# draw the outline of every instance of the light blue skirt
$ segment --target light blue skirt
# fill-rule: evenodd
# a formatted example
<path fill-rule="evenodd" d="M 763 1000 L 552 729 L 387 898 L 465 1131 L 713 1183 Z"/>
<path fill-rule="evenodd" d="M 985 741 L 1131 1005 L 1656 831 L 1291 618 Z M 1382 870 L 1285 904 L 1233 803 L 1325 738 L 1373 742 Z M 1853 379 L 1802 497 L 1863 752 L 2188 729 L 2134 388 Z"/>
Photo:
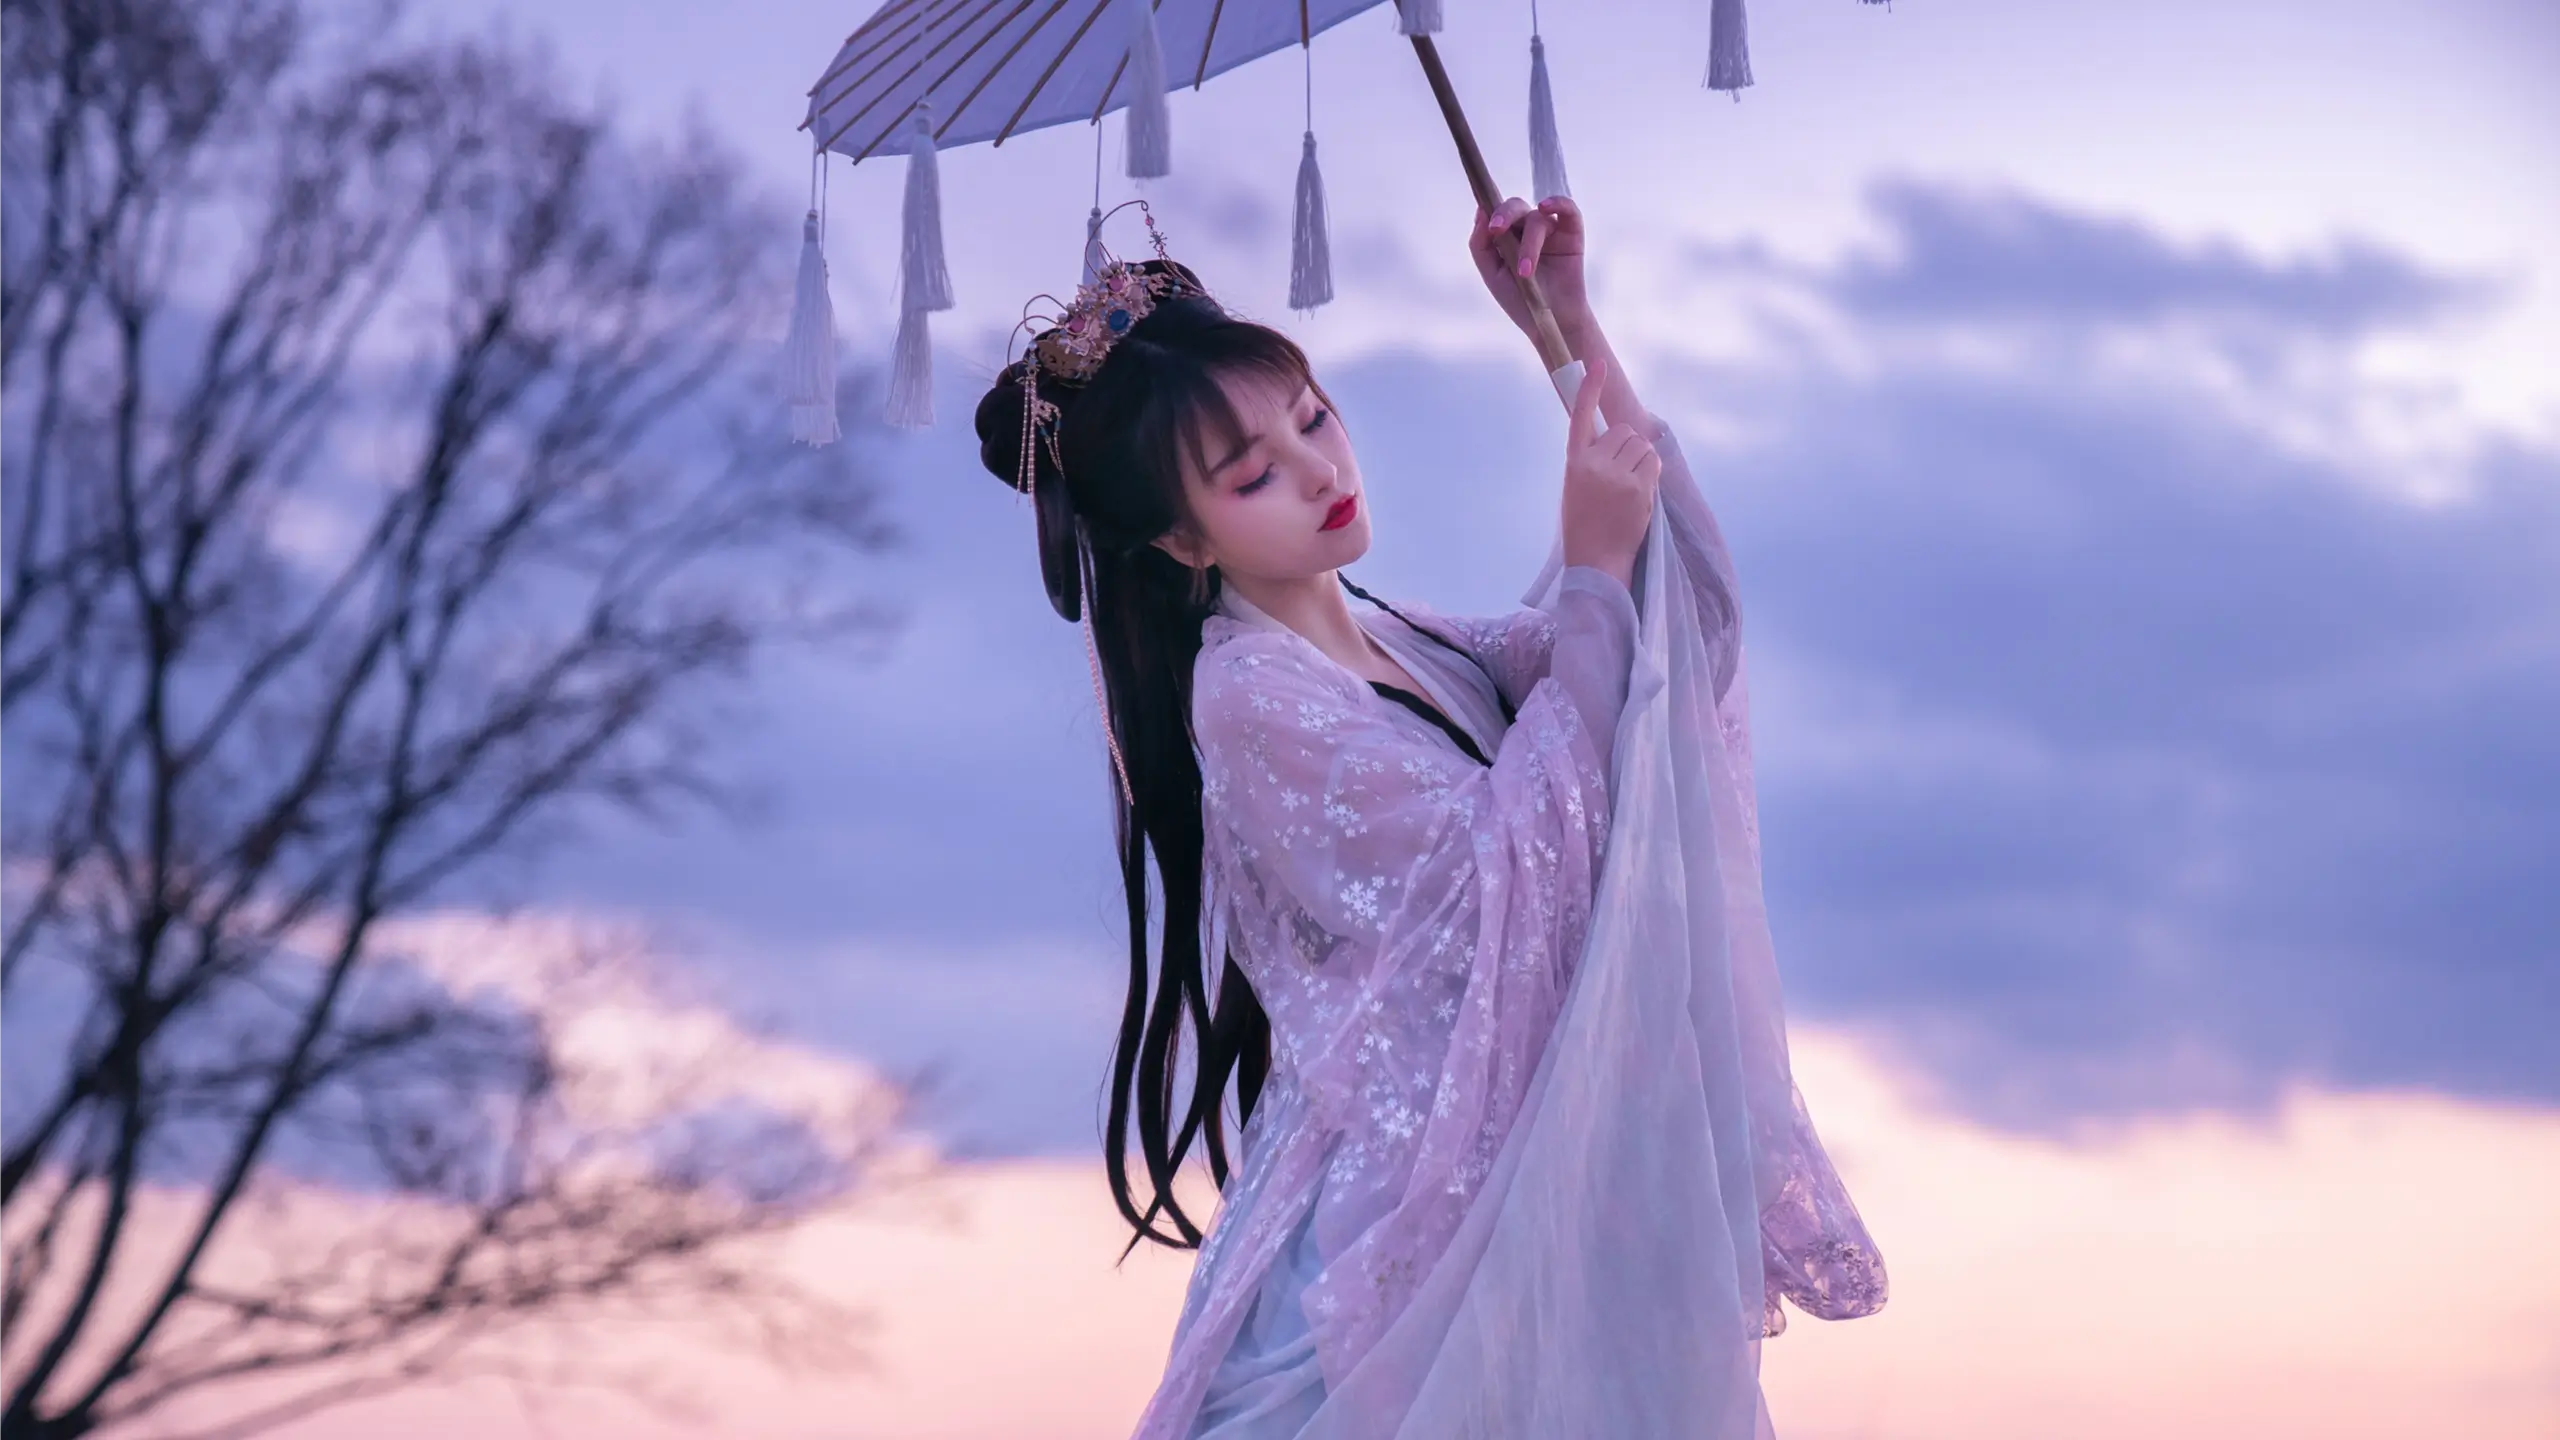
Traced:
<path fill-rule="evenodd" d="M 1209 1383 L 1189 1434 L 1191 1440 L 1292 1440 L 1320 1406 L 1325 1394 L 1312 1333 L 1300 1300 L 1323 1266 L 1312 1237 L 1312 1204 L 1263 1279 L 1252 1309 Z"/>

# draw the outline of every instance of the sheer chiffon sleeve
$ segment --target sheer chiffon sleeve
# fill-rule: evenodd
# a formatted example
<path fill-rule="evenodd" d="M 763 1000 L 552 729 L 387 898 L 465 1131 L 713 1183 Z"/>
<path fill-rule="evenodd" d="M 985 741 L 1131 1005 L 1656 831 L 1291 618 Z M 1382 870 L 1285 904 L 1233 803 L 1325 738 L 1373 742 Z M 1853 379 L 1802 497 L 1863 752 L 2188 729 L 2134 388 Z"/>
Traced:
<path fill-rule="evenodd" d="M 1615 609 L 1615 597 L 1628 596 L 1626 584 L 1596 567 L 1564 567 L 1558 594 L 1544 606 L 1527 606 L 1499 615 L 1480 617 L 1445 614 L 1423 602 L 1407 599 L 1399 602 L 1401 610 L 1469 650 L 1503 698 L 1517 709 L 1538 681 L 1556 673 L 1557 656 L 1565 657 L 1561 678 L 1570 690 L 1587 689 L 1584 672 L 1596 670 L 1612 676 L 1624 676 L 1631 655 L 1588 618 L 1571 627 L 1572 635 L 1559 645 L 1559 619 L 1570 609 L 1591 603 Z"/>
<path fill-rule="evenodd" d="M 1308 1290 L 1307 1310 L 1328 1375 L 1336 1375 L 1389 1320 L 1418 1276 L 1416 1262 L 1447 1236 L 1503 1141 L 1582 948 L 1609 823 L 1610 748 L 1626 695 L 1637 617 L 1627 587 L 1601 570 L 1570 567 L 1552 612 L 1553 647 L 1583 658 L 1532 682 L 1488 767 L 1421 733 L 1301 638 L 1260 629 L 1203 651 L 1192 696 L 1214 886 L 1228 910 L 1228 941 L 1271 1021 L 1276 1074 L 1285 1072 L 1317 1122 L 1334 1134 L 1313 1224 L 1328 1265 Z"/>
<path fill-rule="evenodd" d="M 1688 582 L 1684 603 L 1692 606 L 1715 667 L 1717 699 L 1725 697 L 1740 667 L 1739 589 L 1733 561 L 1717 521 L 1690 469 L 1675 434 L 1664 420 L 1649 414 L 1638 424 L 1665 461 L 1659 488 L 1663 513 L 1670 519 L 1669 538 L 1679 554 Z M 1498 615 L 1479 617 L 1448 615 L 1409 599 L 1403 608 L 1433 622 L 1467 646 L 1508 701 L 1517 707 L 1537 680 L 1548 674 L 1558 645 L 1555 610 L 1531 605 Z M 1561 566 L 1560 548 L 1549 564 Z"/>
<path fill-rule="evenodd" d="M 1696 616 L 1699 634 L 1705 639 L 1714 670 L 1716 699 L 1724 702 L 1739 669 L 1741 639 L 1737 576 L 1722 531 L 1688 464 L 1676 435 L 1660 417 L 1648 415 L 1639 425 L 1664 461 L 1659 487 L 1662 511 L 1669 521 L 1669 540 L 1678 553 L 1688 582 L 1686 598 Z"/>
<path fill-rule="evenodd" d="M 1885 1302 L 1884 1266 L 1795 1089 L 1760 873 L 1748 686 L 1734 568 L 1722 534 L 1668 426 L 1644 416 L 1665 471 L 1633 584 L 1561 562 L 1561 537 L 1517 612 L 1480 620 L 1424 615 L 1426 625 L 1474 654 L 1516 714 L 1484 766 L 1291 631 L 1211 616 L 1193 675 L 1192 718 L 1201 761 L 1209 953 L 1232 954 L 1270 1019 L 1274 1066 L 1246 1134 L 1246 1160 L 1207 1239 L 1141 1440 L 1176 1440 L 1284 1246 L 1306 1234 L 1313 1268 L 1280 1271 L 1307 1318 L 1323 1396 L 1298 1440 L 1366 1440 L 1415 1435 L 1685 1435 L 1741 1440 L 1772 1433 L 1757 1374 L 1762 1339 L 1784 1327 L 1781 1299 L 1824 1319 L 1871 1314 Z"/>
<path fill-rule="evenodd" d="M 1537 681 L 1547 676 L 1557 642 L 1557 609 L 1524 607 L 1500 615 L 1480 617 L 1445 614 L 1419 601 L 1401 601 L 1405 610 L 1458 642 L 1474 656 L 1505 701 L 1517 709 Z M 1593 574 L 1615 586 L 1615 578 L 1594 569 Z"/>
<path fill-rule="evenodd" d="M 1786 1328 L 1781 1296 L 1817 1319 L 1861 1318 L 1881 1310 L 1889 1292 L 1882 1257 L 1816 1132 L 1800 1090 L 1793 1084 L 1780 1017 L 1782 1005 L 1763 896 L 1756 781 L 1735 567 L 1723 535 L 1674 434 L 1658 416 L 1641 422 L 1664 462 L 1659 496 L 1712 676 L 1713 734 L 1697 726 L 1689 738 L 1720 780 L 1711 809 L 1724 842 L 1741 853 L 1722 868 L 1737 991 L 1751 999 L 1744 1010 L 1766 1015 L 1771 1025 L 1761 1041 L 1772 1053 L 1753 1069 L 1765 1081 L 1753 1105 L 1763 1275 L 1763 1331 L 1773 1337 Z"/>

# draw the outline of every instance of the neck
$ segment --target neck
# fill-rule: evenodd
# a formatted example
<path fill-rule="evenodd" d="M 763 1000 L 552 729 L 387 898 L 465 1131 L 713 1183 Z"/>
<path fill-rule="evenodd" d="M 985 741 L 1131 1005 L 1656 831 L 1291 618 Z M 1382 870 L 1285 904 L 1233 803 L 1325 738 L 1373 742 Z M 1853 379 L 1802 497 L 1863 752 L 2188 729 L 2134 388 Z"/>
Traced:
<path fill-rule="evenodd" d="M 1329 657 L 1355 670 L 1374 655 L 1375 643 L 1352 615 L 1347 594 L 1334 571 L 1328 570 L 1311 577 L 1278 580 L 1230 574 L 1222 575 L 1222 582 L 1240 596 L 1309 641 Z"/>

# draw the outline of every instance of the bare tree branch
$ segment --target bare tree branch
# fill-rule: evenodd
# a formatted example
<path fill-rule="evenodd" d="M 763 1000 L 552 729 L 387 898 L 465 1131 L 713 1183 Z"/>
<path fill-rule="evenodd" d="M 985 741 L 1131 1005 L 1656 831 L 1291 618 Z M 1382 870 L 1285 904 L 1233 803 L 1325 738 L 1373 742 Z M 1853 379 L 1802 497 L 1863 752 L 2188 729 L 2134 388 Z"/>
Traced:
<path fill-rule="evenodd" d="M 494 42 L 410 42 L 394 16 L 328 29 L 292 1 L 0 0 L 8 35 L 0 191 L 11 221 L 0 276 L 0 696 L 12 782 L 0 815 L 0 993 L 51 1069 L 13 1078 L 0 1157 L 8 1265 L 0 1429 L 12 1440 L 165 1420 L 171 1407 L 254 1380 L 263 1399 L 207 1433 L 244 1434 L 355 1395 L 486 1364 L 490 1338 L 559 1315 L 732 1307 L 752 1343 L 787 1350 L 846 1319 L 741 1257 L 741 1247 L 873 1185 L 897 1112 L 878 1096 L 741 1100 L 741 1058 L 633 1073 L 579 1050 L 581 986 L 480 995 L 385 937 L 524 847 L 600 817 L 723 800 L 706 762 L 708 706 L 767 649 L 879 630 L 896 617 L 862 598 L 809 608 L 806 594 L 894 539 L 865 476 L 774 440 L 765 402 L 787 224 L 744 191 L 736 164 L 700 134 L 651 143 L 568 101 L 538 59 Z M 364 1222 L 301 1260 L 269 1253 L 247 1219 L 281 1186 L 340 1196 Z"/>

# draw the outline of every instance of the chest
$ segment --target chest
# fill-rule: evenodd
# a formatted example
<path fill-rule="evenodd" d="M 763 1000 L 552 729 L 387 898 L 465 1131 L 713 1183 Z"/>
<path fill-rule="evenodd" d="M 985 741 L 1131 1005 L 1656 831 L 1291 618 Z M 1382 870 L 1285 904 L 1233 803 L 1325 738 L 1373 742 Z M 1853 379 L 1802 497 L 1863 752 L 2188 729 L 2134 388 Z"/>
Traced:
<path fill-rule="evenodd" d="M 1342 700 L 1396 716 L 1395 723 L 1431 733 L 1433 741 L 1480 763 L 1487 763 L 1510 726 L 1501 695 L 1485 668 L 1473 654 L 1411 634 L 1400 619 L 1365 612 L 1358 617 L 1372 642 L 1371 653 L 1355 662 L 1327 655 L 1302 639 L 1298 641 L 1309 661 L 1348 682 L 1342 688 Z M 1238 622 L 1219 615 L 1209 622 L 1214 627 L 1238 626 Z M 1263 622 L 1266 629 L 1279 630 L 1278 622 Z M 1212 630 L 1210 644 L 1217 643 L 1218 633 Z"/>
<path fill-rule="evenodd" d="M 1373 655 L 1359 664 L 1347 666 L 1355 674 L 1374 685 L 1383 684 L 1411 693 L 1428 694 L 1423 685 L 1383 644 L 1378 644 Z"/>
<path fill-rule="evenodd" d="M 1423 641 L 1383 624 L 1370 632 L 1382 659 L 1375 665 L 1348 667 L 1365 682 L 1380 703 L 1406 714 L 1435 731 L 1477 764 L 1487 765 L 1506 728 L 1492 680 L 1473 656 Z"/>

